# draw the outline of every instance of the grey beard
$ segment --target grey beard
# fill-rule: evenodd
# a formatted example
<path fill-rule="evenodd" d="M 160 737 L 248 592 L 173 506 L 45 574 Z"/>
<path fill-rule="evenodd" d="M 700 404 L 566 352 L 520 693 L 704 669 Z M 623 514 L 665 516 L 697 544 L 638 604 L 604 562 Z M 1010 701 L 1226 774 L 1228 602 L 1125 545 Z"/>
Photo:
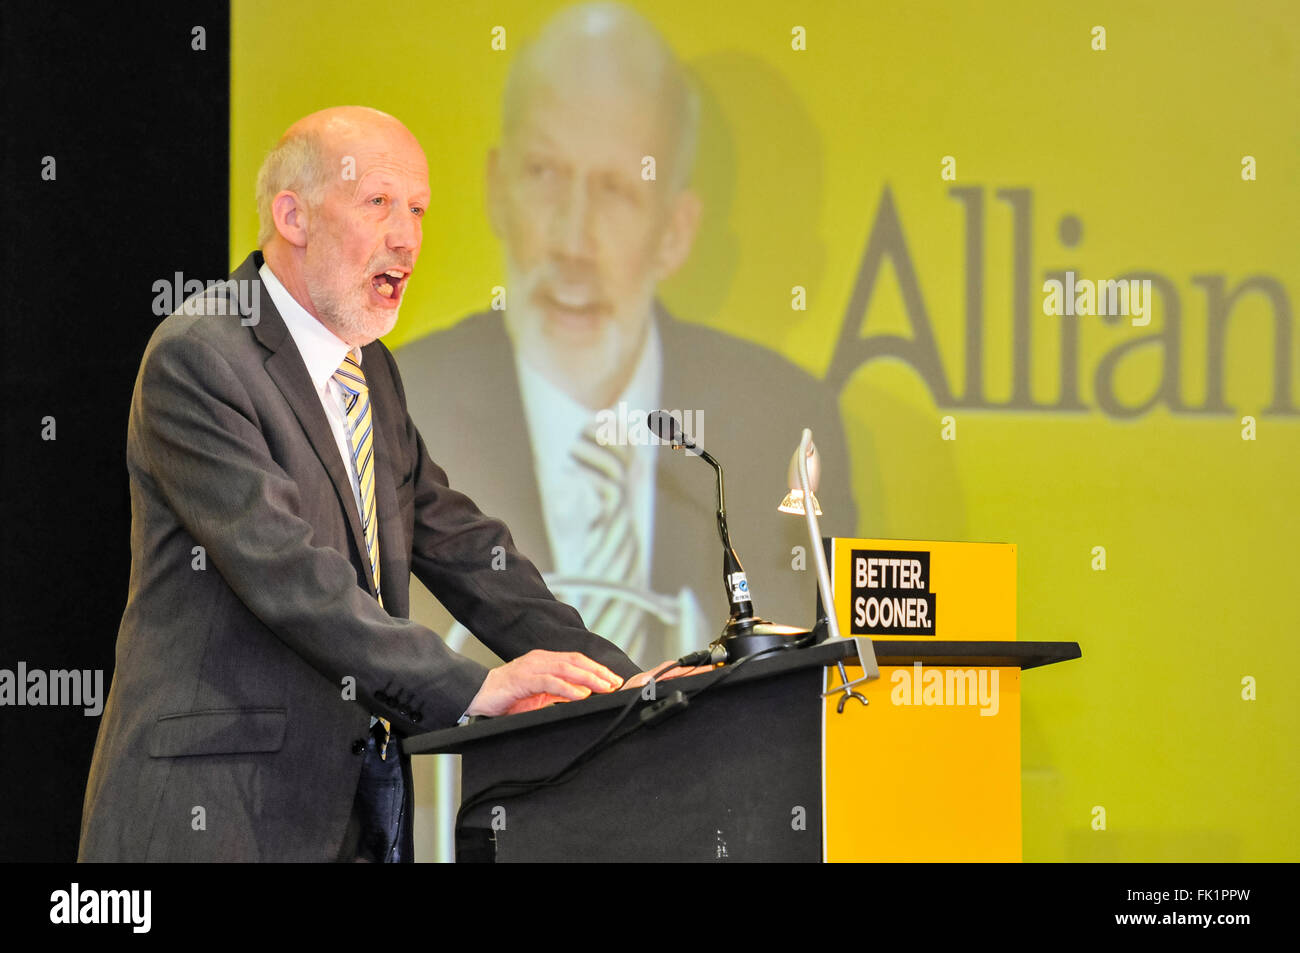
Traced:
<path fill-rule="evenodd" d="M 329 319 L 325 322 L 338 337 L 353 346 L 363 346 L 372 342 L 390 331 L 395 324 L 401 305 L 388 316 L 370 314 L 364 307 L 345 307 L 328 297 L 317 301 L 317 306 L 323 316 Z"/>

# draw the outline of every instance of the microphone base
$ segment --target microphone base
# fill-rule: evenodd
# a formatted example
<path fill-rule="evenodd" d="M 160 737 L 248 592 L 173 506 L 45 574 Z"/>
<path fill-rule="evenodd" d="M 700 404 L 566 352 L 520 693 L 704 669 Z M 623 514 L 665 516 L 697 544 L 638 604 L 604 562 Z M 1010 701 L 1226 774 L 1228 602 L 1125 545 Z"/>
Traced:
<path fill-rule="evenodd" d="M 792 647 L 808 639 L 811 630 L 768 622 L 756 617 L 745 620 L 729 620 L 722 633 L 712 645 L 725 651 L 728 664 L 761 651 L 783 649 Z"/>

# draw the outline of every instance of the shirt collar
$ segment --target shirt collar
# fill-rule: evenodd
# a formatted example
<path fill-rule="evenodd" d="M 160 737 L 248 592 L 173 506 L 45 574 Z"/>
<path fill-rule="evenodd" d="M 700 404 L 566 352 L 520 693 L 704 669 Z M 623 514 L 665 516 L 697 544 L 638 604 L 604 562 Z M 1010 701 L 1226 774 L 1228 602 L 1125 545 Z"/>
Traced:
<path fill-rule="evenodd" d="M 587 408 L 548 380 L 541 372 L 532 367 L 516 349 L 515 359 L 523 404 L 535 457 L 545 466 L 565 462 L 584 428 L 597 423 L 601 412 Z M 627 428 L 645 427 L 645 414 L 658 407 L 658 395 L 662 365 L 658 321 L 652 315 L 645 345 L 637 364 L 623 391 L 611 407 L 603 410 L 617 414 L 640 416 L 638 420 L 628 419 Z"/>
<path fill-rule="evenodd" d="M 278 312 L 283 319 L 306 366 L 309 376 L 318 392 L 324 392 L 347 354 L 351 352 L 354 360 L 361 365 L 361 348 L 350 347 L 303 307 L 288 291 L 265 262 L 259 270 L 259 275 Z"/>

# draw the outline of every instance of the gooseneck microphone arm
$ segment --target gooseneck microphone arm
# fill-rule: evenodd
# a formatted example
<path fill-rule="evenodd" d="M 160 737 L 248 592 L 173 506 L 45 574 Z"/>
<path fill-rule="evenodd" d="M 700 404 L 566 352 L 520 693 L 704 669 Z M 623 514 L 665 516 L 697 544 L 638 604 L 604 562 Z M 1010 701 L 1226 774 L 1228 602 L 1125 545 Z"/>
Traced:
<path fill-rule="evenodd" d="M 725 506 L 725 491 L 723 469 L 716 459 L 683 432 L 675 417 L 662 411 L 654 411 L 647 416 L 647 425 L 651 432 L 677 449 L 684 448 L 700 457 L 715 470 L 717 489 L 717 508 L 716 519 L 719 536 L 723 546 L 723 581 L 730 608 L 730 624 L 743 623 L 753 619 L 753 606 L 743 568 L 730 539 Z"/>
<path fill-rule="evenodd" d="M 725 493 L 723 469 L 716 459 L 692 442 L 683 434 L 681 445 L 687 449 L 694 451 L 714 469 L 717 481 L 717 508 L 716 517 L 719 534 L 722 543 L 729 551 L 732 547 L 730 541 L 725 508 Z"/>
<path fill-rule="evenodd" d="M 808 630 L 773 624 L 755 616 L 748 580 L 730 539 L 726 514 L 723 469 L 716 459 L 683 433 L 681 426 L 670 413 L 655 410 L 647 416 L 647 427 L 662 442 L 670 443 L 674 449 L 686 449 L 705 460 L 715 471 L 717 483 L 717 527 L 723 547 L 723 581 L 731 614 L 720 635 L 705 652 L 692 654 L 691 659 L 734 663 L 783 649 L 796 648 L 809 642 L 815 634 Z"/>
<path fill-rule="evenodd" d="M 725 550 L 735 556 L 734 549 L 730 539 L 725 506 L 725 489 L 723 468 L 708 452 L 699 447 L 683 434 L 680 434 L 680 446 L 695 452 L 711 466 L 715 471 L 717 483 L 717 503 L 716 520 L 719 536 Z M 736 558 L 737 566 L 740 561 Z"/>

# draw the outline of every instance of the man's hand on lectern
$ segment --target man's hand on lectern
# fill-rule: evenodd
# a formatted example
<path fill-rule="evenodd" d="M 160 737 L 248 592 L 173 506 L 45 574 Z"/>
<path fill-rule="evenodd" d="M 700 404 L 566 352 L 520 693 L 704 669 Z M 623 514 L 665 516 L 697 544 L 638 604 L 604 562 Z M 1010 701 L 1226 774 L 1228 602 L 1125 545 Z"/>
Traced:
<path fill-rule="evenodd" d="M 608 668 L 578 652 L 559 652 L 537 649 L 491 670 L 467 711 L 467 715 L 501 715 L 533 710 L 556 701 L 581 700 L 594 692 L 603 693 L 617 690 L 623 683 L 622 678 Z"/>
<path fill-rule="evenodd" d="M 553 703 L 573 700 L 569 698 L 544 692 L 538 694 L 530 695 L 516 701 L 505 713 L 512 714 L 539 709 Z M 692 667 L 684 667 L 676 666 L 655 677 L 657 681 L 684 676 L 704 673 L 712 670 L 712 666 Z M 639 689 L 647 684 L 656 669 L 652 669 L 633 676 L 622 685 L 623 689 Z M 665 661 L 664 665 L 673 664 L 669 661 Z"/>
<path fill-rule="evenodd" d="M 656 682 L 668 679 L 705 673 L 713 670 L 713 666 L 703 666 L 687 667 L 675 666 L 674 660 L 666 660 L 661 665 L 633 676 L 624 683 L 623 688 L 627 689 L 640 688 L 647 684 L 652 676 L 655 678 Z M 654 673 L 666 666 L 674 666 L 659 674 Z"/>

